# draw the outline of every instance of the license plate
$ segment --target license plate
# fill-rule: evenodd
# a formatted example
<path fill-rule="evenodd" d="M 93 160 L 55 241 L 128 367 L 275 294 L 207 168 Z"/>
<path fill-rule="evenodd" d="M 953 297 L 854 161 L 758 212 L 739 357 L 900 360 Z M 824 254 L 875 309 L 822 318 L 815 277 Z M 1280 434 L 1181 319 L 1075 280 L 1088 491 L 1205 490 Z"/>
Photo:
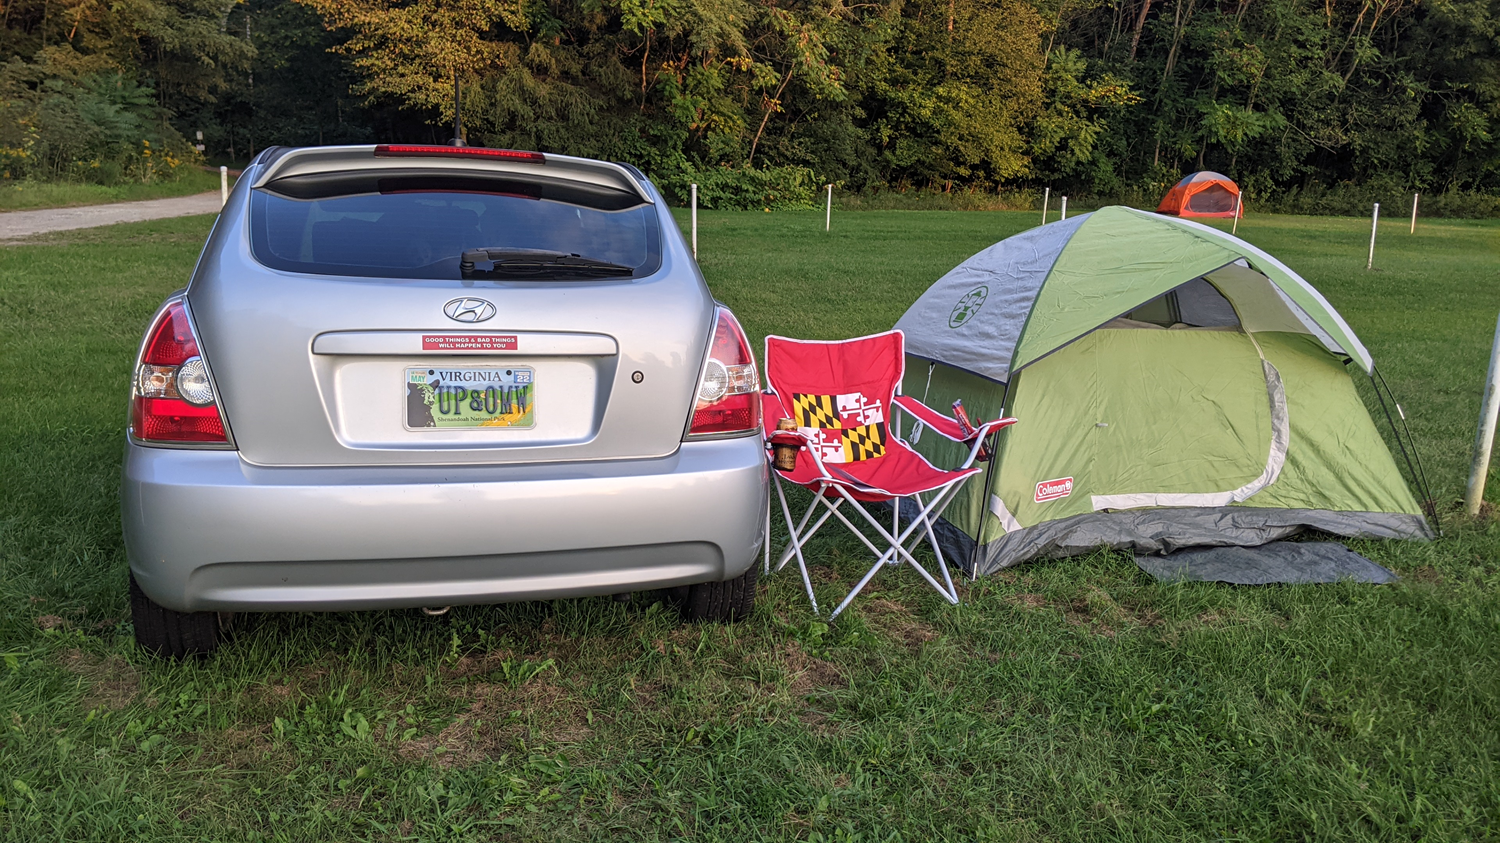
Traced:
<path fill-rule="evenodd" d="M 406 411 L 405 426 L 410 429 L 495 428 L 532 428 L 535 424 L 535 394 L 534 371 L 526 367 L 436 367 L 406 369 Z"/>

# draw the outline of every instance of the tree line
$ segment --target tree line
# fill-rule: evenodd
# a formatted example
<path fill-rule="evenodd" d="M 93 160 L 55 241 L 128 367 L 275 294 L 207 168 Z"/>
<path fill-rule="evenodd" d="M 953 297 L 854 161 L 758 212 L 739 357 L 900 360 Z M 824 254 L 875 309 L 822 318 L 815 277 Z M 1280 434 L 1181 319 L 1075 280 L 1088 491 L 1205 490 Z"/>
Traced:
<path fill-rule="evenodd" d="M 1500 0 L 518 0 L 6 0 L 0 30 L 0 163 L 6 177 L 149 178 L 192 158 L 199 131 L 208 157 L 242 162 L 264 145 L 446 140 L 451 133 L 453 79 L 459 78 L 468 142 L 635 162 L 673 193 L 694 181 L 710 208 L 808 203 L 823 182 L 854 191 L 988 192 L 1050 187 L 1080 195 L 1157 195 L 1182 174 L 1217 169 L 1265 200 L 1352 190 L 1494 196 L 1500 193 L 1500 152 L 1493 127 L 1500 115 Z"/>

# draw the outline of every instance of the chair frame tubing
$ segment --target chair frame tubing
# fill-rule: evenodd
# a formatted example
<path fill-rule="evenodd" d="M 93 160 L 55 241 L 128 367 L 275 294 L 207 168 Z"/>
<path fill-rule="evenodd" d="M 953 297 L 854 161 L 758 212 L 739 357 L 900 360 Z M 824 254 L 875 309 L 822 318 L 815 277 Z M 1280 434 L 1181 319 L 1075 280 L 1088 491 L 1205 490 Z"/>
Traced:
<path fill-rule="evenodd" d="M 812 587 L 803 548 L 830 518 L 836 518 L 877 557 L 874 564 L 829 616 L 831 621 L 844 611 L 883 566 L 907 564 L 915 568 L 927 583 L 951 604 L 960 603 L 951 574 L 936 537 L 932 521 L 941 517 L 971 475 L 958 478 L 928 491 L 934 496 L 924 503 L 920 493 L 890 497 L 893 513 L 891 529 L 887 530 L 850 492 L 845 484 L 827 480 L 813 490 L 814 498 L 800 520 L 794 519 L 785 491 L 786 481 L 773 469 L 777 495 L 789 536 L 788 543 L 773 568 L 779 572 L 795 557 L 814 615 L 821 615 Z M 839 509 L 847 500 L 889 546 L 883 551 Z M 933 549 L 942 583 L 917 560 L 912 552 L 925 538 Z M 914 499 L 920 511 L 903 531 L 900 525 L 901 503 L 907 497 Z M 976 438 L 961 469 L 966 469 L 973 464 L 985 437 Z M 771 573 L 769 532 L 764 559 L 765 574 Z M 813 456 L 826 477 L 829 473 L 814 450 Z M 771 516 L 768 500 L 767 531 Z M 815 512 L 821 515 L 809 526 Z M 837 498 L 827 494 L 831 490 L 837 493 Z"/>

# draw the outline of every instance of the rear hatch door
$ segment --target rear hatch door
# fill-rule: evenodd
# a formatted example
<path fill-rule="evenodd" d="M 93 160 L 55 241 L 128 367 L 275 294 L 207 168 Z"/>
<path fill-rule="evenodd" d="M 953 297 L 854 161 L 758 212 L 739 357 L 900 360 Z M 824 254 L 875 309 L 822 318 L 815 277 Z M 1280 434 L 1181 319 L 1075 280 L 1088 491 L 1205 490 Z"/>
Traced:
<path fill-rule="evenodd" d="M 499 464 L 660 457 L 674 452 L 683 436 L 712 319 L 713 301 L 653 192 L 615 165 L 554 158 L 515 161 L 454 158 L 382 158 L 367 146 L 335 155 L 312 149 L 312 162 L 283 158 L 253 174 L 254 188 L 235 191 L 187 296 L 234 438 L 245 460 L 264 465 Z"/>

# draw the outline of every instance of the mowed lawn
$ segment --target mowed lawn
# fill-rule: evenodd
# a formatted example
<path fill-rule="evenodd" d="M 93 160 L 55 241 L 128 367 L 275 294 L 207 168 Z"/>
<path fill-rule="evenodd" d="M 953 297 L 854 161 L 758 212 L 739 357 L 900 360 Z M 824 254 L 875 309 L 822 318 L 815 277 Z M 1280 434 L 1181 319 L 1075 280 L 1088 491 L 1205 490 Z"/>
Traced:
<path fill-rule="evenodd" d="M 416 612 L 256 616 L 214 658 L 177 664 L 143 656 L 132 647 L 116 498 L 130 364 L 146 320 L 163 295 L 185 281 L 212 220 L 194 217 L 77 233 L 0 251 L 0 840 L 652 840 L 1488 840 L 1500 835 L 1500 527 L 1450 516 L 1440 542 L 1353 545 L 1403 576 L 1399 585 L 1242 588 L 1155 584 L 1119 552 L 1031 565 L 963 586 L 963 605 L 951 608 L 904 570 L 886 574 L 831 628 L 811 618 L 793 572 L 765 580 L 756 616 L 739 626 L 684 625 L 660 602 L 593 600 L 457 609 L 435 620 Z M 1402 222 L 1383 227 L 1374 272 L 1364 271 L 1368 221 L 1250 217 L 1240 231 L 1318 284 L 1367 343 L 1409 415 L 1440 504 L 1452 508 L 1461 494 L 1500 292 L 1500 225 L 1428 221 L 1411 237 Z M 840 213 L 830 234 L 811 213 L 701 214 L 700 249 L 705 276 L 751 331 L 833 339 L 887 328 L 932 280 L 975 251 L 1035 223 L 1035 214 L 908 212 Z M 815 547 L 817 588 L 830 599 L 866 566 L 861 546 L 828 538 Z"/>

